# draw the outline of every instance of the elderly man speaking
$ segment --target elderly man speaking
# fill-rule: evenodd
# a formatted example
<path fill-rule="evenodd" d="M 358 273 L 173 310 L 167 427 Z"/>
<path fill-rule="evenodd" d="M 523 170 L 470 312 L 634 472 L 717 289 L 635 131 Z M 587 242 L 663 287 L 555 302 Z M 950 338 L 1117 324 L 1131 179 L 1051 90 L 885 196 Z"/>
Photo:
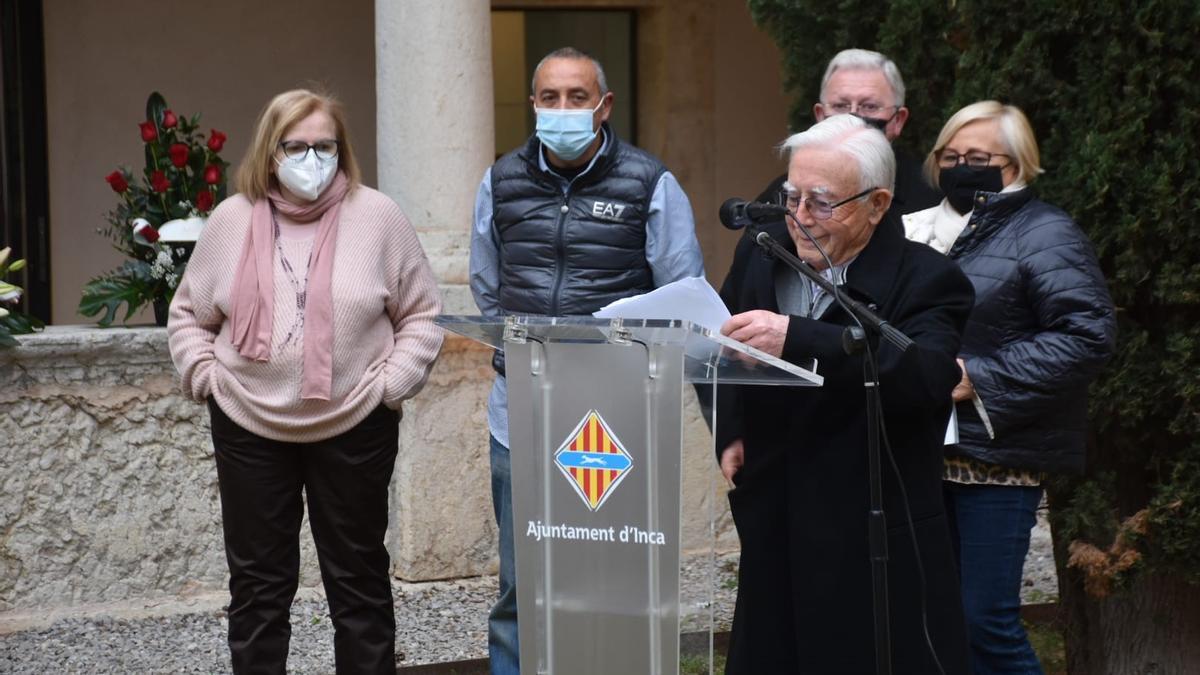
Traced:
<path fill-rule="evenodd" d="M 738 593 L 727 673 L 868 673 L 874 671 L 872 581 L 868 545 L 868 444 L 862 356 L 842 352 L 842 332 L 854 320 L 827 294 L 781 262 L 762 256 L 748 236 L 739 245 L 721 293 L 732 314 L 722 333 L 797 364 L 815 356 L 826 386 L 814 389 L 743 386 L 722 389 L 717 435 L 721 472 L 736 486 L 728 494 L 741 545 Z M 784 141 L 790 157 L 786 188 L 791 216 L 772 233 L 779 242 L 792 245 L 797 256 L 909 336 L 916 345 L 902 353 L 887 343 L 875 343 L 886 441 L 883 484 L 889 558 L 891 659 L 895 673 L 938 673 L 933 652 L 945 673 L 967 673 L 966 632 L 941 491 L 942 447 L 954 387 L 961 377 L 955 359 L 974 293 L 966 277 L 929 247 L 905 241 L 899 227 L 885 221 L 895 182 L 895 158 L 885 136 L 856 117 L 838 114 Z M 914 544 L 925 575 L 922 583 Z"/>

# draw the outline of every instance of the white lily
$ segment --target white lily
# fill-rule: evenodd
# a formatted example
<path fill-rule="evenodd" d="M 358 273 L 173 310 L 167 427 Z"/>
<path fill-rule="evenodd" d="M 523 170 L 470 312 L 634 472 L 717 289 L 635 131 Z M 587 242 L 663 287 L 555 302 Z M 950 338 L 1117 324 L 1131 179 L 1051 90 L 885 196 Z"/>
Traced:
<path fill-rule="evenodd" d="M 7 302 L 14 301 L 20 298 L 22 292 L 22 288 L 6 282 L 0 281 L 0 302 Z"/>

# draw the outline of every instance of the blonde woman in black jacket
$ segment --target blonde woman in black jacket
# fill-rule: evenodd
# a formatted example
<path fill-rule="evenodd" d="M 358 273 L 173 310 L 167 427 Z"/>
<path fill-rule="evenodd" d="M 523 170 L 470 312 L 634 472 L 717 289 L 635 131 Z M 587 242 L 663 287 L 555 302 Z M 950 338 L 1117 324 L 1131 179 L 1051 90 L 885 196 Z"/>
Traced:
<path fill-rule="evenodd" d="M 944 493 L 960 570 L 964 606 L 971 642 L 972 671 L 977 675 L 1042 672 L 1018 617 L 1022 568 L 1042 491 L 1041 482 L 1047 472 L 1081 472 L 1084 460 L 1088 386 L 1115 349 L 1115 322 L 1113 305 L 1091 243 L 1067 213 L 1036 198 L 1029 186 L 1041 170 L 1037 144 L 1027 118 L 1018 107 L 983 100 L 960 109 L 946 122 L 926 163 L 927 176 L 947 195 L 939 206 L 902 216 L 907 238 L 932 246 L 956 261 L 975 286 L 975 301 L 958 356 L 963 378 L 953 392 L 958 422 L 958 443 L 946 447 Z"/>

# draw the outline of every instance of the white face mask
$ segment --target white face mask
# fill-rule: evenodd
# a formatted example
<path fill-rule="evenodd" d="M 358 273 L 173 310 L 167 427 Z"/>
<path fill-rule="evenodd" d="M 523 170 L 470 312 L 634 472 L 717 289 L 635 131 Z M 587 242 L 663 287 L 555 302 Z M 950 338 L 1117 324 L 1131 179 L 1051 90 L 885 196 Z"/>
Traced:
<path fill-rule="evenodd" d="M 339 166 L 337 156 L 325 160 L 319 159 L 314 151 L 310 150 L 304 157 L 298 160 L 285 159 L 281 161 L 276 159 L 277 169 L 276 174 L 281 184 L 298 197 L 310 202 L 316 200 L 332 182 Z"/>

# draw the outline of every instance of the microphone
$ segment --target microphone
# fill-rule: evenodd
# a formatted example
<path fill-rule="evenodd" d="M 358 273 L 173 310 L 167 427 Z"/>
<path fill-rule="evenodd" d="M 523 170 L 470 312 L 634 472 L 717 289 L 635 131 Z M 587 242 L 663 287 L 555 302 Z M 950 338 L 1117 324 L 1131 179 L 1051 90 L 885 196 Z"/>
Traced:
<path fill-rule="evenodd" d="M 835 301 L 862 325 L 871 329 L 903 352 L 913 347 L 914 342 L 902 332 L 877 315 L 873 309 L 854 299 L 847 296 L 815 270 L 773 239 L 768 233 L 759 231 L 755 224 L 760 221 L 780 216 L 790 216 L 786 207 L 759 202 L 749 202 L 732 197 L 723 203 L 719 211 L 720 220 L 727 228 L 736 230 L 749 227 L 755 243 L 770 255 L 780 260 L 834 297 Z M 833 263 L 805 227 L 800 226 L 799 230 L 812 242 L 830 267 Z M 843 343 L 849 345 L 856 340 Z"/>
<path fill-rule="evenodd" d="M 736 198 L 730 198 L 723 203 L 719 210 L 719 217 L 721 222 L 726 228 L 735 230 L 743 228 L 750 224 L 771 220 L 785 216 L 788 212 L 787 207 L 770 203 L 748 201 Z"/>

